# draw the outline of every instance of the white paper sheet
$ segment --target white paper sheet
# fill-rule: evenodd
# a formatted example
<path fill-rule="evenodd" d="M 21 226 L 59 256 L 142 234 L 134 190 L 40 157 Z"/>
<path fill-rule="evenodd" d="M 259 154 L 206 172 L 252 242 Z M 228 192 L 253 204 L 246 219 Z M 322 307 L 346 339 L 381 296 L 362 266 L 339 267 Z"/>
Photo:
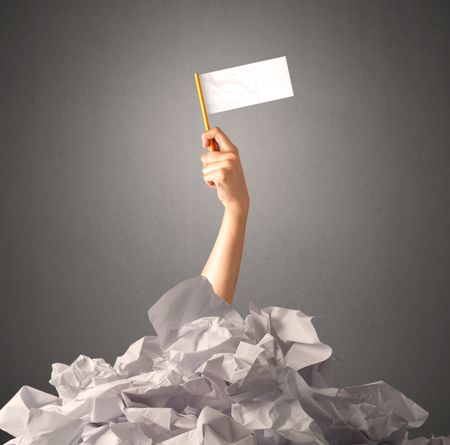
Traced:
<path fill-rule="evenodd" d="M 216 113 L 229 110 L 290 97 L 294 95 L 288 68 L 286 57 L 276 58 L 206 73 L 199 75 L 206 108 L 208 114 Z"/>
<path fill-rule="evenodd" d="M 102 359 L 80 355 L 69 365 L 53 363 L 50 383 L 54 385 L 58 395 L 52 395 L 25 385 L 0 411 L 0 428 L 15 436 L 7 445 L 276 445 L 300 444 L 307 445 L 345 444 L 374 445 L 450 445 L 450 436 L 408 439 L 409 429 L 422 426 L 429 414 L 413 401 L 383 381 L 338 389 L 332 386 L 331 363 L 334 359 L 331 348 L 321 342 L 309 316 L 300 311 L 272 306 L 259 309 L 253 302 L 249 301 L 249 314 L 244 318 L 231 306 L 215 294 L 206 277 L 199 276 L 183 281 L 163 295 L 147 312 L 157 335 L 144 337 L 131 344 L 112 366 Z"/>

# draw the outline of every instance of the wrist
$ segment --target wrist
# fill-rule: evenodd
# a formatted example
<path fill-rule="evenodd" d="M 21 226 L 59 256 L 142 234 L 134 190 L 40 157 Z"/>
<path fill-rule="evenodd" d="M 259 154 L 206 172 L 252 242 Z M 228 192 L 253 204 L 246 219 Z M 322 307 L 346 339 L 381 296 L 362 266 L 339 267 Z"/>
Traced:
<path fill-rule="evenodd" d="M 237 203 L 227 204 L 225 207 L 225 214 L 234 218 L 245 219 L 246 219 L 249 211 L 249 202 L 244 202 L 246 203 Z"/>

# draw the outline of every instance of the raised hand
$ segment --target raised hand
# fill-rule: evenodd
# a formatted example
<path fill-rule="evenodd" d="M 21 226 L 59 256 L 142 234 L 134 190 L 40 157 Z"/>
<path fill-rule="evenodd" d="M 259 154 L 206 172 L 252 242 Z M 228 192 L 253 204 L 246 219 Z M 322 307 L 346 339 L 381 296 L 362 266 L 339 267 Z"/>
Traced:
<path fill-rule="evenodd" d="M 247 211 L 249 206 L 249 196 L 238 149 L 218 126 L 205 132 L 201 136 L 203 147 L 208 148 L 212 139 L 214 144 L 220 151 L 210 151 L 201 155 L 203 178 L 208 187 L 217 190 L 218 197 L 226 209 L 238 212 Z"/>

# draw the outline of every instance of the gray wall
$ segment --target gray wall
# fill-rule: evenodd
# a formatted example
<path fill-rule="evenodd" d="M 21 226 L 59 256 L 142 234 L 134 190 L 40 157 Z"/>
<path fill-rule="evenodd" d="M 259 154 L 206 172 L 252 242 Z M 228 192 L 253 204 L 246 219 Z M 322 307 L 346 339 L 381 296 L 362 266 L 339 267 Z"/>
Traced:
<path fill-rule="evenodd" d="M 321 339 L 343 360 L 334 366 L 337 387 L 385 380 L 431 412 L 428 421 L 410 436 L 450 433 L 449 335 L 450 245 L 449 55 L 450 51 L 450 1 L 354 1 L 121 1 L 3 1 L 0 6 L 1 81 L 1 336 L 0 402 L 2 406 L 24 383 L 49 392 L 50 365 L 54 362 L 71 363 L 80 353 L 113 361 L 133 340 L 153 333 L 145 312 L 160 295 L 182 280 L 199 274 L 215 239 L 223 210 L 214 193 L 202 183 L 200 135 L 203 127 L 193 75 L 194 71 L 204 72 L 286 55 L 296 97 L 210 116 L 212 125 L 219 125 L 239 147 L 251 197 L 246 243 L 235 306 L 245 315 L 249 297 L 260 306 L 273 305 L 297 308 L 318 317 L 315 323 Z"/>

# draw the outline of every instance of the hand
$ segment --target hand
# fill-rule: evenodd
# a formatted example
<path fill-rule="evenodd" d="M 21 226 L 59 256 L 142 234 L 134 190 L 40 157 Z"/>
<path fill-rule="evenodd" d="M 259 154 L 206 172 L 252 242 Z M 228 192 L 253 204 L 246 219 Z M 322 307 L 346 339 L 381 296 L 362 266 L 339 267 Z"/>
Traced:
<path fill-rule="evenodd" d="M 238 149 L 223 132 L 218 126 L 205 132 L 201 136 L 202 142 L 202 146 L 206 148 L 210 146 L 210 141 L 213 140 L 214 146 L 221 151 L 213 151 L 201 154 L 201 160 L 203 164 L 203 179 L 210 188 L 217 190 L 217 194 L 225 209 L 238 212 L 247 212 L 249 207 L 249 196 L 241 163 Z"/>

